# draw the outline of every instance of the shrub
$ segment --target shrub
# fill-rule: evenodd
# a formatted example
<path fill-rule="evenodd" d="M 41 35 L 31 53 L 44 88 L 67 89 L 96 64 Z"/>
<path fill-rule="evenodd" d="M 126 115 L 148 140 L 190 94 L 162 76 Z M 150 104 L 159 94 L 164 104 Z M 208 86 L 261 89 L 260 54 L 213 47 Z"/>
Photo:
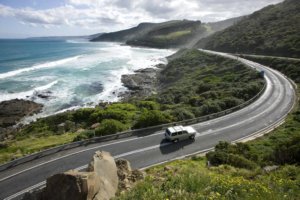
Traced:
<path fill-rule="evenodd" d="M 172 111 L 172 115 L 176 117 L 177 119 L 177 121 L 181 121 L 183 120 L 195 118 L 195 115 L 190 111 L 184 108 L 176 108 L 176 109 Z"/>
<path fill-rule="evenodd" d="M 300 135 L 295 135 L 297 136 L 293 136 L 291 139 L 282 142 L 275 147 L 274 154 L 274 160 L 276 163 L 283 164 L 287 163 L 290 164 L 299 164 L 300 162 Z"/>
<path fill-rule="evenodd" d="M 134 124 L 134 128 L 140 128 L 157 125 L 167 123 L 171 121 L 170 119 L 171 117 L 170 115 L 160 112 L 162 111 L 155 110 L 152 110 L 148 111 L 144 111 L 138 119 L 135 125 Z"/>
<path fill-rule="evenodd" d="M 93 108 L 81 108 L 83 109 L 76 110 L 73 114 L 73 120 L 76 122 L 80 122 L 85 121 L 90 118 L 90 115 L 96 110 Z"/>
<path fill-rule="evenodd" d="M 106 108 L 111 109 L 115 109 L 127 111 L 136 111 L 137 109 L 135 105 L 128 103 L 114 103 L 110 105 Z"/>
<path fill-rule="evenodd" d="M 73 141 L 75 142 L 78 141 L 85 140 L 91 138 L 95 135 L 95 131 L 91 130 L 86 130 L 82 132 L 77 136 L 75 137 Z"/>
<path fill-rule="evenodd" d="M 95 134 L 98 136 L 108 135 L 123 131 L 127 129 L 127 128 L 128 127 L 119 121 L 112 119 L 106 119 L 101 122 L 100 127 L 95 130 Z"/>
<path fill-rule="evenodd" d="M 144 108 L 148 110 L 158 110 L 160 109 L 160 105 L 156 102 L 152 101 L 139 101 L 138 103 L 137 101 L 137 106 L 140 108 Z"/>
<path fill-rule="evenodd" d="M 217 166 L 222 164 L 226 164 L 230 165 L 234 167 L 250 169 L 254 169 L 258 166 L 255 163 L 247 159 L 242 156 L 228 153 L 217 151 L 213 152 L 209 152 L 208 154 L 206 154 L 207 159 L 209 160 L 212 165 L 216 165 Z"/>
<path fill-rule="evenodd" d="M 108 119 L 112 119 L 120 121 L 125 122 L 130 119 L 130 116 L 128 112 L 124 110 L 114 109 L 107 109 L 105 110 L 100 110 L 96 112 L 91 115 L 92 121 L 97 122 L 101 122 L 103 120 Z"/>
<path fill-rule="evenodd" d="M 217 151 L 228 152 L 229 150 L 229 148 L 231 144 L 229 142 L 225 141 L 220 141 L 215 147 L 215 151 Z"/>
<path fill-rule="evenodd" d="M 203 116 L 204 115 L 206 115 L 219 112 L 221 111 L 221 109 L 218 103 L 216 102 L 209 102 L 211 101 L 207 102 L 202 106 L 201 107 Z"/>

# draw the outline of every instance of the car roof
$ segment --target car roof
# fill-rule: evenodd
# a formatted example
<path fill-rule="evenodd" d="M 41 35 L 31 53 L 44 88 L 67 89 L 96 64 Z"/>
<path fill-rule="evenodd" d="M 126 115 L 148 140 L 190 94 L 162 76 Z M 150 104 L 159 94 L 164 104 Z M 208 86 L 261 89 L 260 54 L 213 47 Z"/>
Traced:
<path fill-rule="evenodd" d="M 183 126 L 175 126 L 173 127 L 169 127 L 168 129 L 171 133 L 178 132 L 185 130 Z"/>
<path fill-rule="evenodd" d="M 186 131 L 190 132 L 188 133 L 196 132 L 194 128 L 190 126 L 185 126 L 187 127 L 184 127 Z"/>
<path fill-rule="evenodd" d="M 171 133 L 183 131 L 186 131 L 190 133 L 195 132 L 195 129 L 193 127 L 189 126 L 184 126 L 186 127 L 182 126 L 173 126 L 175 127 L 171 127 L 167 128 L 170 132 Z"/>

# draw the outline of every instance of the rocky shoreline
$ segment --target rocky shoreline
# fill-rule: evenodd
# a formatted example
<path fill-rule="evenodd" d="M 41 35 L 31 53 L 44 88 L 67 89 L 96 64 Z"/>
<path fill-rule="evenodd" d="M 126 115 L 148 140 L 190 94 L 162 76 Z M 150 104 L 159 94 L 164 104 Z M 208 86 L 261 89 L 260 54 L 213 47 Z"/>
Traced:
<path fill-rule="evenodd" d="M 142 99 L 157 93 L 157 77 L 162 68 L 166 67 L 165 66 L 164 64 L 160 64 L 155 66 L 155 68 L 147 68 L 136 70 L 134 74 L 128 74 L 122 75 L 121 81 L 126 88 L 129 90 L 119 95 L 122 99 L 123 101 L 127 101 L 130 99 Z"/>
<path fill-rule="evenodd" d="M 19 99 L 15 99 L 11 100 L 0 102 L 0 141 L 1 141 L 6 138 L 10 134 L 14 132 L 19 128 L 15 127 L 14 127 L 19 121 L 25 117 L 34 115 L 34 114 L 38 113 L 42 110 L 43 106 L 42 104 L 39 104 L 32 101 Z"/>
<path fill-rule="evenodd" d="M 42 111 L 43 105 L 30 100 L 16 99 L 0 102 L 0 141 L 6 140 L 10 137 L 13 137 L 14 133 L 18 131 L 22 126 L 22 124 L 17 124 L 24 118 L 36 114 Z M 121 101 L 125 102 L 134 99 L 143 99 L 147 97 L 157 93 L 158 84 L 157 77 L 160 72 L 165 66 L 164 64 L 159 64 L 152 68 L 147 68 L 141 69 L 134 71 L 134 74 L 128 74 L 122 75 L 121 82 L 128 90 L 120 94 Z M 45 92 L 36 94 L 37 97 L 46 99 L 51 98 L 51 92 Z"/>

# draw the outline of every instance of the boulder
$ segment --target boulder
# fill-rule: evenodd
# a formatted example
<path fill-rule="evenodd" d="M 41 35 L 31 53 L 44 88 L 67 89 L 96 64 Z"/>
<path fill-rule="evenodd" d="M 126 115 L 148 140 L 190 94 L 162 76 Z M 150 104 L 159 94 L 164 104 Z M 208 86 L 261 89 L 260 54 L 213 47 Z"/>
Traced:
<path fill-rule="evenodd" d="M 132 170 L 130 164 L 127 160 L 121 159 L 115 161 L 113 157 L 107 152 L 103 152 L 97 151 L 94 155 L 88 167 L 86 172 L 80 172 L 76 170 L 71 170 L 67 172 L 54 175 L 48 178 L 46 182 L 46 186 L 43 190 L 35 191 L 25 194 L 22 200 L 70 200 L 68 199 L 77 200 L 108 200 L 114 197 L 118 189 L 121 192 L 130 189 L 136 181 L 144 178 L 144 174 L 138 170 Z"/>
<path fill-rule="evenodd" d="M 139 170 L 132 170 L 130 165 L 129 161 L 128 161 L 124 159 L 118 159 L 116 162 L 117 167 L 118 171 L 117 172 L 119 180 L 119 184 L 118 186 L 119 192 L 122 192 L 128 190 L 133 187 L 133 186 L 138 180 L 142 180 L 144 177 L 144 173 Z"/>
<path fill-rule="evenodd" d="M 57 133 L 60 134 L 64 134 L 66 132 L 71 131 L 69 132 L 74 132 L 76 130 L 76 126 L 75 122 L 73 122 L 68 120 L 63 123 L 58 124 L 57 127 Z"/>
<path fill-rule="evenodd" d="M 80 172 L 76 171 L 70 171 L 68 172 L 54 175 L 47 179 L 46 187 L 43 193 L 43 198 L 45 199 L 52 200 L 66 200 L 70 199 L 75 200 L 80 200 L 87 199 L 89 191 L 95 193 L 94 186 L 95 186 L 94 182 L 95 176 L 93 173 Z M 87 191 L 89 187 L 93 188 L 91 190 Z"/>
<path fill-rule="evenodd" d="M 61 123 L 57 125 L 57 133 L 60 134 L 64 134 L 65 132 L 65 123 Z"/>
<path fill-rule="evenodd" d="M 95 200 L 103 200 L 110 199 L 115 196 L 115 194 L 118 188 L 118 182 L 117 169 L 115 161 L 113 157 L 107 152 L 103 152 L 97 151 L 94 155 L 92 160 L 88 167 L 88 172 L 93 172 L 97 175 L 96 176 L 95 182 L 96 180 L 100 186 L 98 191 L 94 199 Z"/>
<path fill-rule="evenodd" d="M 273 166 L 265 166 L 263 169 L 265 173 L 268 173 L 278 169 L 280 167 L 276 165 L 271 165 Z"/>
<path fill-rule="evenodd" d="M 100 123 L 96 123 L 92 125 L 91 128 L 91 129 L 95 129 L 99 127 L 100 125 Z"/>

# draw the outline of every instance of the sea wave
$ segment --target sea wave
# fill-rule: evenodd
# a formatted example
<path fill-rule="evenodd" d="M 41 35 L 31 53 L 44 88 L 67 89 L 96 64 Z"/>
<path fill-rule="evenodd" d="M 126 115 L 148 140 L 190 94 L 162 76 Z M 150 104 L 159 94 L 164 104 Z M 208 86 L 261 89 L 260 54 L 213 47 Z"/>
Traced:
<path fill-rule="evenodd" d="M 3 101 L 15 99 L 27 99 L 32 96 L 34 95 L 34 93 L 50 89 L 52 87 L 58 83 L 57 79 L 56 81 L 54 81 L 45 85 L 34 88 L 32 90 L 16 93 L 1 93 L 0 100 L 0 102 Z"/>
<path fill-rule="evenodd" d="M 81 57 L 83 55 L 79 55 L 77 56 L 71 57 L 54 61 L 52 61 L 40 64 L 34 65 L 32 67 L 24 68 L 0 74 L 0 79 L 3 79 L 15 76 L 25 72 L 28 72 L 41 69 L 49 68 L 54 67 L 70 62 L 74 61 Z"/>
<path fill-rule="evenodd" d="M 74 44 L 79 43 L 91 43 L 86 39 L 79 39 L 77 40 L 67 40 L 64 42 L 69 43 L 76 43 Z"/>

